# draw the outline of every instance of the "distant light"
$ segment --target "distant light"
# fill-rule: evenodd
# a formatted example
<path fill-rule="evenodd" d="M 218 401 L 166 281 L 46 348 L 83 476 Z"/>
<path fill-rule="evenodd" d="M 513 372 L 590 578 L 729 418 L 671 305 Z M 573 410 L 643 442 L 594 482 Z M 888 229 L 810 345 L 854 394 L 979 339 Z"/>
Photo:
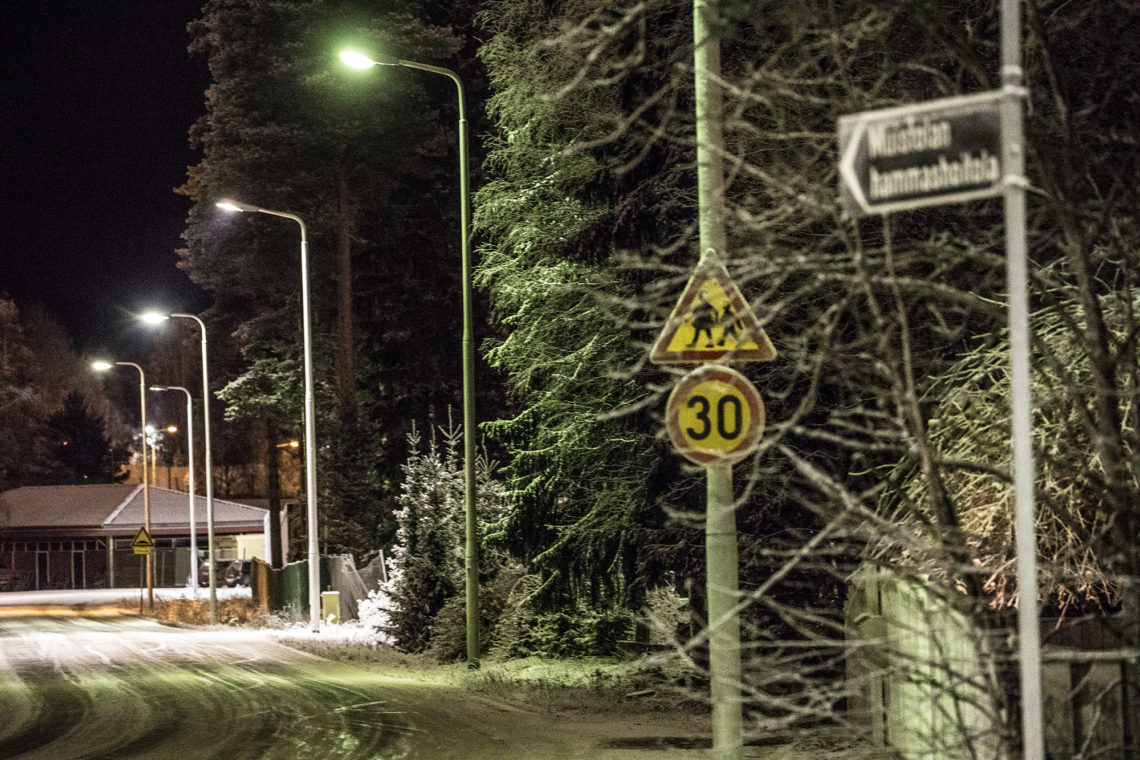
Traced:
<path fill-rule="evenodd" d="M 149 311 L 139 315 L 139 319 L 143 322 L 156 325 L 168 320 L 170 318 L 168 314 L 164 314 L 156 311 Z"/>
<path fill-rule="evenodd" d="M 148 436 L 153 436 L 156 430 L 154 426 L 149 424 L 145 427 L 145 431 Z"/>
<path fill-rule="evenodd" d="M 109 362 L 101 360 L 98 360 L 91 362 L 91 369 L 102 372 L 110 370 L 114 365 Z"/>
<path fill-rule="evenodd" d="M 178 427 L 174 425 L 170 425 L 165 428 L 166 432 L 171 433 L 177 433 L 178 431 Z"/>
<path fill-rule="evenodd" d="M 349 67 L 362 70 L 370 68 L 378 63 L 362 53 L 352 50 L 345 50 L 340 53 L 340 57 L 343 63 Z"/>

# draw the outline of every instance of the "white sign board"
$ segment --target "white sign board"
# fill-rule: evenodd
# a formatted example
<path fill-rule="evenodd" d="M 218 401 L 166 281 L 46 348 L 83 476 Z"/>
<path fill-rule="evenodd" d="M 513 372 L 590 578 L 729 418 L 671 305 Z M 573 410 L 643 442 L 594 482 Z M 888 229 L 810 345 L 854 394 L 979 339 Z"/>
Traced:
<path fill-rule="evenodd" d="M 912 105 L 846 115 L 839 118 L 840 190 L 846 216 L 878 214 L 995 196 L 1003 191 L 1000 90 L 978 94 L 948 98 Z"/>

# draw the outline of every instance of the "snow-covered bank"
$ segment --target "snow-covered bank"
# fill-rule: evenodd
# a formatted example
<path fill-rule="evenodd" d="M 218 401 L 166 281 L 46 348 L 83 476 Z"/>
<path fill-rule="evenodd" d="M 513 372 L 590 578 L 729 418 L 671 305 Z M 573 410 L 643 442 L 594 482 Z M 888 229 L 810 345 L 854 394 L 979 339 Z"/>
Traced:
<path fill-rule="evenodd" d="M 25 591 L 0 593 L 0 606 L 67 605 L 100 604 L 123 600 L 138 602 L 140 590 L 136 588 L 118 588 L 116 589 L 97 589 Z M 195 598 L 195 590 L 184 586 L 172 588 L 154 588 L 155 599 L 165 600 L 186 599 Z M 250 598 L 252 589 L 246 587 L 222 587 L 217 589 L 218 599 L 241 598 Z M 210 591 L 206 588 L 198 588 L 197 599 L 208 599 Z M 147 591 L 140 592 L 145 597 Z"/>

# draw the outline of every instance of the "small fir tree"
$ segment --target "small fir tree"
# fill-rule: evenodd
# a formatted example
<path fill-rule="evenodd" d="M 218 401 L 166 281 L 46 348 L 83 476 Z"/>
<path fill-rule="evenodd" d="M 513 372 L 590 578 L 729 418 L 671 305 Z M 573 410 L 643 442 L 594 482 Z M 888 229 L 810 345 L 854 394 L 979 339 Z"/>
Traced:
<path fill-rule="evenodd" d="M 422 438 L 414 427 L 408 438 L 410 454 L 403 468 L 404 480 L 398 500 L 396 543 L 389 561 L 389 579 L 382 589 L 391 602 L 387 632 L 401 650 L 419 653 L 429 647 L 432 622 L 447 600 L 456 594 L 462 583 L 463 562 L 460 520 L 463 506 L 463 474 L 458 452 L 462 433 L 453 427 L 439 431 L 443 441 L 438 440 L 434 430 L 424 450 Z"/>

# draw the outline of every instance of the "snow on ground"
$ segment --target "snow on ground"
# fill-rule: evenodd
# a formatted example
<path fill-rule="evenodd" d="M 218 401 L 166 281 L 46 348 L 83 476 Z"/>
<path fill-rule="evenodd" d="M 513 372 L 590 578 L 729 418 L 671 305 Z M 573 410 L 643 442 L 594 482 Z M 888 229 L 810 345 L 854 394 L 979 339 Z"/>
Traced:
<path fill-rule="evenodd" d="M 273 638 L 286 643 L 293 642 L 306 642 L 339 645 L 355 644 L 373 646 L 392 643 L 390 637 L 369 625 L 352 620 L 339 623 L 322 622 L 319 632 L 313 632 L 307 623 L 297 623 L 287 628 L 273 630 Z"/>
<path fill-rule="evenodd" d="M 69 605 L 100 604 L 123 600 L 138 600 L 141 589 L 133 588 L 109 589 L 55 590 L 10 592 L 0 593 L 0 606 Z M 170 588 L 154 588 L 155 599 L 167 600 L 195 598 L 195 590 L 199 599 L 209 599 L 209 588 L 194 589 L 185 586 Z M 251 589 L 247 587 L 220 587 L 216 589 L 219 599 L 251 597 Z"/>

